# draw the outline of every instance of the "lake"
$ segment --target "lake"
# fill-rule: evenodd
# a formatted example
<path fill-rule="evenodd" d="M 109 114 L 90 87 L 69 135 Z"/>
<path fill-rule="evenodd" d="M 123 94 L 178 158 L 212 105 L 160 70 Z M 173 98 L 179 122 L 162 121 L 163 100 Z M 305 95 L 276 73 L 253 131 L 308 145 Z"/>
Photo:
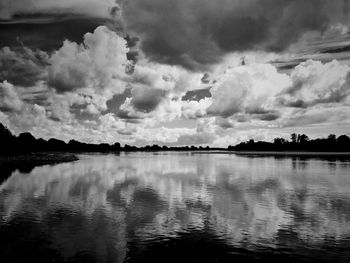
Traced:
<path fill-rule="evenodd" d="M 80 161 L 13 171 L 0 185 L 0 262 L 234 262 L 257 262 L 263 260 L 280 260 L 286 262 L 350 262 L 350 161 L 345 159 L 314 158 L 291 156 L 237 156 L 233 154 L 216 154 L 174 153 L 122 153 L 118 155 L 79 155 Z"/>

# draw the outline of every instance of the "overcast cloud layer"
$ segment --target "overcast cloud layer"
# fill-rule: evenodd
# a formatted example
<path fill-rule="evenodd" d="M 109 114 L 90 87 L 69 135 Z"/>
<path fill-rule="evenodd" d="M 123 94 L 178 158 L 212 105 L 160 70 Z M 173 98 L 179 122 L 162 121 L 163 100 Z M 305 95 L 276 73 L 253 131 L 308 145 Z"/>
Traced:
<path fill-rule="evenodd" d="M 0 28 L 5 30 L 0 32 L 0 121 L 16 132 L 30 131 L 37 137 L 55 137 L 65 140 L 75 139 L 90 142 L 119 142 L 139 145 L 152 144 L 181 145 L 190 144 L 224 146 L 252 138 L 269 140 L 277 136 L 288 137 L 291 132 L 307 133 L 311 137 L 350 133 L 350 68 L 348 60 L 350 51 L 348 1 L 338 0 L 247 0 L 189 0 L 150 0 L 100 1 L 96 0 L 48 1 L 0 0 Z"/>
<path fill-rule="evenodd" d="M 277 51 L 284 51 L 292 44 L 298 41 L 303 35 L 312 31 L 322 34 L 333 24 L 341 23 L 348 20 L 348 13 L 349 5 L 347 1 L 339 0 L 263 0 L 220 0 L 216 1 L 206 0 L 132 0 L 123 2 L 123 14 L 128 29 L 141 36 L 142 40 L 141 46 L 146 54 L 157 61 L 174 64 L 178 64 L 193 68 L 215 62 L 222 56 L 228 52 L 254 50 Z"/>

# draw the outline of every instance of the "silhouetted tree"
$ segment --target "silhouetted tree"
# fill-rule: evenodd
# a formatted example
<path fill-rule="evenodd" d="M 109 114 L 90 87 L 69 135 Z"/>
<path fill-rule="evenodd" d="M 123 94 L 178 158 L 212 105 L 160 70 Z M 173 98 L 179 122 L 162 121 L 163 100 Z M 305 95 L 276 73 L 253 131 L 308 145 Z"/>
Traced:
<path fill-rule="evenodd" d="M 1 140 L 10 139 L 12 139 L 14 137 L 8 128 L 4 126 L 4 125 L 0 123 L 0 136 Z"/>
<path fill-rule="evenodd" d="M 14 148 L 14 144 L 15 136 L 11 133 L 9 129 L 0 123 L 0 142 L 1 146 L 0 149 L 0 153 L 13 153 L 15 149 Z"/>
<path fill-rule="evenodd" d="M 336 141 L 336 135 L 332 134 L 330 134 L 327 138 L 329 141 L 334 142 Z"/>
<path fill-rule="evenodd" d="M 350 139 L 349 137 L 345 135 L 342 135 L 337 138 L 337 142 L 341 144 L 341 145 L 345 145 L 350 144 Z"/>
<path fill-rule="evenodd" d="M 303 134 L 299 135 L 298 136 L 298 143 L 307 143 L 305 142 L 309 141 L 309 139 L 307 135 Z"/>
<path fill-rule="evenodd" d="M 18 139 L 20 143 L 30 145 L 35 143 L 36 141 L 35 137 L 30 133 L 28 132 L 24 132 L 26 133 L 21 133 L 18 137 Z"/>
<path fill-rule="evenodd" d="M 119 142 L 117 142 L 113 144 L 114 151 L 115 150 L 119 150 L 121 146 Z"/>
<path fill-rule="evenodd" d="M 279 145 L 283 144 L 287 142 L 286 139 L 282 138 L 275 138 L 274 141 L 275 144 Z"/>
<path fill-rule="evenodd" d="M 254 144 L 255 143 L 254 139 L 250 139 L 248 142 L 248 144 Z"/>

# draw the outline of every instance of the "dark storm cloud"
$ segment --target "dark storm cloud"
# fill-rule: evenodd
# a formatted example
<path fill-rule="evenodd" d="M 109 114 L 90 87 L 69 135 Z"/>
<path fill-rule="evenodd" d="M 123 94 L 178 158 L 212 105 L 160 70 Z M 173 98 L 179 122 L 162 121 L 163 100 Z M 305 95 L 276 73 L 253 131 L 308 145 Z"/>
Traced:
<path fill-rule="evenodd" d="M 254 118 L 265 121 L 274 121 L 278 119 L 279 117 L 280 119 L 280 113 L 275 111 L 270 111 L 272 112 L 269 112 L 261 114 L 254 114 L 253 117 Z"/>
<path fill-rule="evenodd" d="M 301 63 L 306 61 L 308 59 L 306 58 L 300 58 L 296 59 L 289 59 L 285 61 L 277 60 L 269 62 L 278 69 L 279 72 L 289 72 L 292 70 Z"/>
<path fill-rule="evenodd" d="M 5 48 L 0 49 L 0 82 L 6 80 L 11 83 L 17 86 L 33 86 L 38 80 L 42 80 L 46 79 L 47 75 L 44 70 L 48 63 L 48 57 L 46 53 L 41 51 L 34 51 L 30 49 L 24 47 L 17 49 L 13 50 L 7 47 L 3 47 Z"/>
<path fill-rule="evenodd" d="M 215 121 L 215 124 L 224 129 L 229 129 L 234 128 L 234 124 L 228 120 L 220 117 L 217 117 Z"/>
<path fill-rule="evenodd" d="M 60 47 L 65 39 L 80 43 L 85 33 L 91 32 L 98 26 L 107 24 L 115 29 L 118 28 L 118 17 L 120 12 L 118 5 L 112 0 L 36 0 L 0 0 L 0 46 L 18 46 L 18 42 L 30 48 L 37 48 L 46 51 L 51 51 Z"/>
<path fill-rule="evenodd" d="M 37 13 L 44 14 L 62 14 L 66 13 L 87 15 L 93 17 L 104 17 L 118 14 L 118 10 L 116 8 L 117 4 L 112 0 L 44 0 L 0 0 L 0 19 L 7 20 L 12 18 L 16 15 L 21 14 L 33 14 Z"/>
<path fill-rule="evenodd" d="M 283 51 L 291 44 L 295 42 L 305 33 L 309 31 L 316 31 L 323 32 L 333 23 L 346 20 L 347 14 L 348 2 L 341 0 L 247 0 L 243 1 L 233 0 L 220 0 L 216 1 L 208 0 L 131 0 L 123 2 L 123 14 L 127 28 L 141 37 L 141 47 L 146 54 L 155 60 L 172 64 L 180 64 L 192 69 L 218 61 L 225 52 L 252 50 Z"/>
<path fill-rule="evenodd" d="M 108 112 L 117 113 L 120 107 L 126 100 L 128 98 L 132 97 L 131 90 L 129 87 L 128 89 L 124 89 L 126 90 L 121 94 L 114 95 L 112 99 L 107 101 L 106 103 L 107 107 L 107 111 L 103 113 L 110 113 Z"/>
<path fill-rule="evenodd" d="M 153 89 L 151 88 L 141 87 L 143 88 L 136 88 L 131 90 L 132 95 L 132 99 L 131 102 L 134 108 L 139 111 L 146 113 L 148 113 L 154 110 L 159 104 L 164 97 L 166 93 L 164 90 Z"/>
<path fill-rule="evenodd" d="M 350 50 L 350 45 L 345 45 L 343 46 L 331 48 L 326 49 L 321 51 L 321 53 L 327 54 L 328 53 L 338 53 L 349 52 Z"/>
<path fill-rule="evenodd" d="M 207 98 L 211 97 L 210 89 L 207 88 L 205 89 L 191 90 L 186 92 L 186 93 L 182 98 L 183 101 L 199 101 L 205 98 Z"/>
<path fill-rule="evenodd" d="M 139 38 L 137 37 L 133 37 L 129 35 L 127 35 L 126 34 L 125 39 L 127 42 L 128 47 L 131 48 L 135 47 L 139 41 Z"/>
<path fill-rule="evenodd" d="M 33 15 L 19 15 L 15 16 L 10 20 L 4 21 L 0 21 L 0 46 L 18 47 L 22 45 L 32 49 L 38 49 L 46 51 L 52 51 L 61 47 L 64 40 L 67 39 L 81 44 L 84 35 L 88 32 L 92 32 L 99 25 L 105 24 L 109 21 L 103 18 L 99 18 L 77 15 L 49 15 L 35 14 Z"/>
<path fill-rule="evenodd" d="M 209 84 L 211 82 L 210 77 L 211 76 L 207 73 L 204 73 L 204 74 L 201 80 L 203 84 Z"/>
<path fill-rule="evenodd" d="M 128 68 L 128 72 L 132 74 L 134 70 L 134 66 L 137 61 L 139 56 L 139 52 L 138 48 L 139 38 L 137 37 L 133 37 L 129 35 L 127 35 L 123 38 L 127 41 L 127 47 L 129 48 L 129 52 L 127 54 L 127 59 L 131 61 L 133 61 L 134 64 L 130 67 Z"/>
<path fill-rule="evenodd" d="M 118 110 L 117 114 L 115 115 L 119 118 L 125 120 L 129 123 L 139 124 L 141 122 L 142 118 L 131 113 L 127 111 L 123 110 Z"/>

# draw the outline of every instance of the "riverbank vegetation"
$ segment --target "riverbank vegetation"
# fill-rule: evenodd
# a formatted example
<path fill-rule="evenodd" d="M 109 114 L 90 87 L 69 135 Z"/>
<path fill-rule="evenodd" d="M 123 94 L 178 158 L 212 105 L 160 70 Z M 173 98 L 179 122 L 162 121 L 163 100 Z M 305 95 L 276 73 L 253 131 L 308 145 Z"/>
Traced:
<path fill-rule="evenodd" d="M 275 138 L 272 142 L 258 141 L 250 140 L 246 142 L 243 142 L 234 146 L 229 146 L 227 150 L 236 151 L 261 151 L 274 152 L 289 151 L 293 152 L 297 151 L 314 152 L 350 152 L 350 138 L 346 135 L 337 136 L 332 134 L 325 138 L 309 139 L 308 135 L 292 133 L 289 140 L 282 138 Z"/>
<path fill-rule="evenodd" d="M 309 139 L 308 135 L 292 133 L 289 140 L 282 138 L 276 138 L 271 142 L 249 140 L 227 148 L 212 148 L 208 146 L 182 146 L 174 147 L 154 145 L 149 145 L 142 147 L 127 145 L 122 146 L 118 141 L 112 144 L 103 143 L 99 144 L 92 144 L 80 142 L 75 140 L 71 140 L 67 143 L 61 140 L 53 138 L 46 140 L 41 138 L 37 139 L 30 133 L 22 133 L 17 136 L 13 135 L 10 130 L 0 123 L 0 156 L 17 156 L 22 154 L 50 152 L 69 152 L 73 153 L 86 152 L 98 152 L 141 151 L 151 152 L 164 151 L 216 151 L 220 150 L 239 151 L 256 151 L 279 152 L 293 151 L 318 152 L 350 152 L 350 138 L 346 135 L 337 136 L 332 134 L 325 138 Z"/>

